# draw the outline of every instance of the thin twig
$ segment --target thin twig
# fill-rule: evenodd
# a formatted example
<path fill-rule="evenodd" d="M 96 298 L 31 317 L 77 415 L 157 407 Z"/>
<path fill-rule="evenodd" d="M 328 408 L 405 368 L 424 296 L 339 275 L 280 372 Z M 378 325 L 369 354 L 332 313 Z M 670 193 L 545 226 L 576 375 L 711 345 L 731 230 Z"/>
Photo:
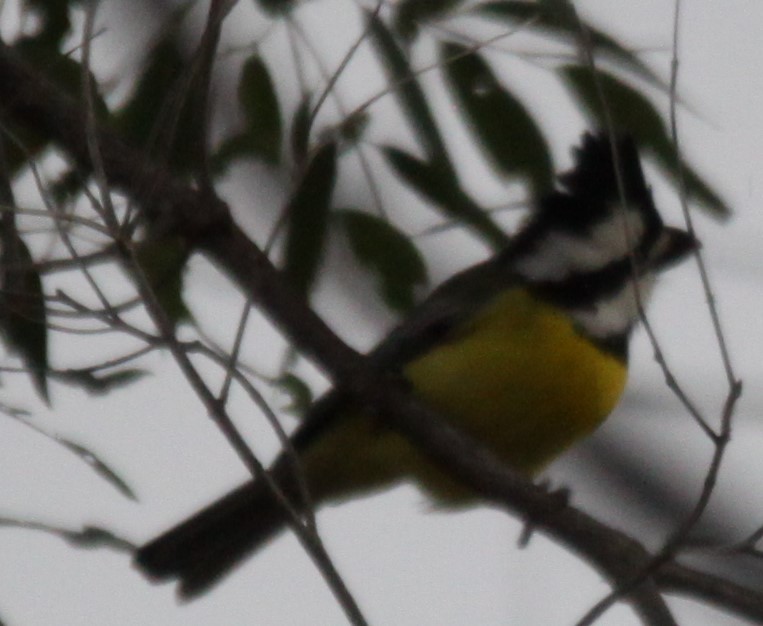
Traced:
<path fill-rule="evenodd" d="M 703 418 L 699 419 L 699 413 L 693 410 L 693 406 L 681 389 L 667 365 L 657 344 L 652 343 L 660 356 L 658 360 L 663 368 L 669 386 L 684 404 L 716 446 L 699 496 L 691 512 L 673 533 L 644 569 L 625 585 L 620 585 L 598 603 L 578 622 L 578 626 L 590 625 L 620 598 L 654 575 L 661 567 L 672 560 L 683 542 L 705 512 L 715 487 L 726 448 L 730 439 L 732 418 L 737 401 L 741 394 L 741 384 L 734 375 L 707 277 L 699 250 L 695 249 L 694 253 L 703 274 L 703 283 L 729 384 L 729 391 L 722 410 L 720 422 L 720 432 L 716 433 Z M 671 126 L 679 167 L 679 194 L 688 230 L 693 235 L 685 185 L 677 141 L 676 95 L 678 68 L 678 38 L 680 18 L 680 0 L 675 0 L 673 31 L 673 55 L 671 65 L 670 107 Z M 606 116 L 607 109 L 604 103 L 604 94 L 599 84 L 600 93 Z M 610 125 L 612 121 L 608 116 L 607 120 Z"/>
<path fill-rule="evenodd" d="M 609 140 L 620 204 L 619 208 L 625 240 L 628 244 L 628 253 L 632 276 L 631 285 L 633 289 L 639 319 L 642 323 L 653 347 L 657 361 L 663 368 L 666 378 L 675 379 L 667 364 L 645 311 L 644 302 L 639 283 L 638 271 L 633 246 L 635 239 L 627 216 L 628 206 L 617 140 L 617 131 L 607 98 L 598 76 L 593 46 L 587 26 L 580 17 L 572 0 L 567 5 L 576 21 L 580 40 L 580 49 L 591 74 L 593 83 L 602 112 L 605 127 Z M 635 601 L 634 594 L 648 578 L 640 575 L 636 580 L 618 580 L 609 594 L 592 606 L 576 624 L 576 626 L 590 626 L 620 599 L 630 594 Z M 675 622 L 663 600 L 665 624 Z M 641 611 L 644 607 L 640 601 L 636 607 Z M 654 601 L 659 601 L 654 596 L 648 595 Z M 659 594 L 655 589 L 654 593 L 660 598 Z"/>
<path fill-rule="evenodd" d="M 228 363 L 225 369 L 225 377 L 220 391 L 218 395 L 218 399 L 221 404 L 226 405 L 234 372 L 237 365 L 241 347 L 247 326 L 252 306 L 251 298 L 247 298 L 242 310 L 241 316 L 238 324 L 233 346 L 227 359 Z"/>
<path fill-rule="evenodd" d="M 476 494 L 516 515 L 533 516 L 538 529 L 584 557 L 605 575 L 617 579 L 640 569 L 650 556 L 643 546 L 630 537 L 570 506 L 561 506 L 555 498 L 508 469 L 464 435 L 447 426 L 433 412 L 419 405 L 390 381 L 381 379 L 371 365 L 349 348 L 312 311 L 283 284 L 282 277 L 252 241 L 231 219 L 226 204 L 204 197 L 156 166 L 144 154 L 127 144 L 109 129 L 99 128 L 98 133 L 110 182 L 126 191 L 150 217 L 163 217 L 183 234 L 196 235 L 200 226 L 214 226 L 197 243 L 210 259 L 224 267 L 228 276 L 247 294 L 251 294 L 262 309 L 307 356 L 318 362 L 337 384 L 362 403 L 376 405 L 391 425 L 414 443 L 425 456 L 473 489 Z M 20 61 L 14 52 L 0 47 L 0 93 L 8 97 L 5 113 L 21 124 L 41 128 L 85 169 L 90 170 L 79 112 L 74 102 Z M 706 591 L 689 576 L 669 581 L 667 576 L 657 578 L 667 588 L 673 587 L 685 595 L 696 593 L 715 605 L 747 615 L 763 615 L 763 593 L 749 590 L 741 602 L 729 581 L 724 585 L 708 582 Z M 668 562 L 659 572 L 675 572 L 677 565 Z M 154 202 L 157 192 L 164 199 L 161 203 Z M 146 195 L 146 185 L 150 182 L 152 195 Z"/>
<path fill-rule="evenodd" d="M 211 96 L 212 74 L 215 58 L 220 39 L 220 32 L 224 18 L 232 7 L 231 3 L 226 7 L 226 0 L 211 0 L 209 7 L 206 25 L 200 41 L 194 66 L 192 85 L 193 107 L 193 114 L 194 120 L 198 127 L 195 131 L 197 140 L 195 147 L 194 161 L 199 165 L 196 174 L 202 191 L 207 194 L 214 195 L 209 152 L 207 144 L 211 117 Z"/>
<path fill-rule="evenodd" d="M 435 62 L 414 70 L 407 76 L 388 84 L 386 88 L 368 99 L 351 111 L 350 116 L 359 115 L 378 101 L 395 92 L 400 88 L 429 72 L 441 68 L 443 64 L 447 65 L 487 47 L 498 41 L 502 40 L 519 32 L 538 21 L 538 17 L 534 16 L 524 21 L 515 27 L 467 47 L 463 51 L 450 55 L 442 61 Z"/>
<path fill-rule="evenodd" d="M 379 0 L 376 4 L 364 29 L 360 35 L 345 54 L 338 66 L 332 74 L 312 109 L 308 118 L 307 129 L 311 128 L 319 112 L 329 95 L 333 90 L 338 80 L 361 45 L 367 37 L 372 26 L 371 20 L 376 18 L 383 5 L 383 0 Z"/>
<path fill-rule="evenodd" d="M 279 505 L 285 511 L 287 521 L 323 576 L 351 623 L 360 626 L 367 624 L 358 605 L 333 564 L 312 524 L 305 524 L 303 518 L 293 507 L 286 495 L 278 487 L 242 437 L 223 405 L 213 393 L 191 361 L 184 347 L 175 336 L 173 325 L 155 296 L 148 280 L 130 248 L 124 246 L 120 251 L 146 309 L 158 330 L 160 337 L 173 356 L 189 384 L 206 408 L 209 414 L 254 478 L 265 481 Z M 86 119 L 87 146 L 102 204 L 106 209 L 107 224 L 113 228 L 115 234 L 120 232 L 111 201 L 110 190 L 98 144 L 94 116 L 90 115 Z M 92 30 L 94 8 L 87 12 L 85 34 Z M 205 190 L 205 196 L 214 198 L 214 190 L 210 187 Z M 87 60 L 88 45 L 85 41 L 83 57 Z"/>
<path fill-rule="evenodd" d="M 290 438 L 283 428 L 277 416 L 260 392 L 240 369 L 230 367 L 231 359 L 199 342 L 189 343 L 187 349 L 204 355 L 218 365 L 225 367 L 226 373 L 241 386 L 253 402 L 261 411 L 275 433 L 282 449 L 288 459 L 298 488 L 300 511 L 305 523 L 311 527 L 312 531 L 317 533 L 317 526 L 315 516 L 315 507 L 299 456 Z"/>
<path fill-rule="evenodd" d="M 680 0 L 675 0 L 675 14 L 673 36 L 673 54 L 671 64 L 670 97 L 670 117 L 671 137 L 675 148 L 679 195 L 680 203 L 687 230 L 691 235 L 696 237 L 692 215 L 689 209 L 683 162 L 681 155 L 676 111 L 678 71 L 679 66 L 678 47 Z M 695 247 L 693 253 L 696 261 L 703 290 L 706 296 L 708 311 L 710 315 L 716 339 L 719 349 L 729 388 L 733 389 L 739 383 L 732 364 L 727 342 L 722 328 L 714 294 L 710 282 L 701 248 Z"/>
<path fill-rule="evenodd" d="M 51 218 L 51 213 L 50 208 L 44 209 L 36 209 L 20 207 L 15 207 L 4 204 L 0 204 L 0 212 L 5 213 L 9 212 L 14 214 L 60 220 L 62 222 L 84 226 L 94 231 L 104 235 L 111 236 L 109 228 L 91 219 L 76 215 L 70 214 L 57 214 L 55 218 Z M 38 170 L 33 173 L 38 189 L 43 190 L 44 184 Z M 30 159 L 30 168 L 37 168 Z"/>

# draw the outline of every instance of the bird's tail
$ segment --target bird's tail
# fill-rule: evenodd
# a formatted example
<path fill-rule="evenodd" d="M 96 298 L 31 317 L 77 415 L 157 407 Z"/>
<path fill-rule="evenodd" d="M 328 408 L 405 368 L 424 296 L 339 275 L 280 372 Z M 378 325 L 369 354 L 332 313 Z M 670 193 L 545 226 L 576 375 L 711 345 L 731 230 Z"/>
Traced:
<path fill-rule="evenodd" d="M 179 581 L 179 595 L 188 600 L 205 592 L 249 556 L 286 528 L 288 515 L 267 484 L 261 480 L 249 482 L 232 491 L 137 550 L 134 557 L 136 566 L 147 576 L 156 581 L 175 579 Z M 325 395 L 311 407 L 309 416 L 292 439 L 292 444 L 298 455 L 308 449 L 331 423 L 332 417 L 342 411 L 347 399 L 343 394 L 331 392 Z M 284 496 L 293 503 L 303 502 L 302 488 L 297 478 L 297 470 L 291 457 L 283 454 L 273 465 L 269 474 Z M 317 505 L 328 492 L 321 491 L 319 481 L 310 480 L 311 497 Z"/>
<path fill-rule="evenodd" d="M 135 564 L 148 576 L 156 580 L 178 579 L 180 596 L 189 599 L 204 592 L 248 556 L 285 528 L 287 518 L 282 506 L 277 503 L 270 489 L 261 480 L 243 485 L 139 549 L 135 555 Z"/>

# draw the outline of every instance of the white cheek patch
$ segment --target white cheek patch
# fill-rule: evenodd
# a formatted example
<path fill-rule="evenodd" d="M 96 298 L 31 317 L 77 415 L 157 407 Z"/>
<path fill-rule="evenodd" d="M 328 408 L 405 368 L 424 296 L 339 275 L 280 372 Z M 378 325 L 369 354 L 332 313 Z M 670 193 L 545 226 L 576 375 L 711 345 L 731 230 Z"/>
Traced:
<path fill-rule="evenodd" d="M 583 330 L 591 336 L 603 339 L 609 337 L 623 334 L 630 330 L 639 319 L 638 308 L 638 299 L 640 298 L 642 306 L 646 306 L 655 281 L 655 276 L 649 275 L 638 279 L 638 297 L 633 282 L 629 280 L 622 289 L 608 299 L 597 302 L 595 306 L 570 311 L 570 315 Z"/>
<path fill-rule="evenodd" d="M 610 218 L 594 226 L 590 232 L 577 235 L 550 231 L 530 252 L 516 261 L 515 269 L 518 274 L 531 281 L 560 281 L 573 274 L 592 272 L 603 268 L 612 262 L 626 257 L 630 251 L 636 248 L 643 237 L 646 229 L 642 214 L 637 210 L 622 211 L 618 205 L 610 209 Z M 627 218 L 627 230 L 624 222 Z"/>

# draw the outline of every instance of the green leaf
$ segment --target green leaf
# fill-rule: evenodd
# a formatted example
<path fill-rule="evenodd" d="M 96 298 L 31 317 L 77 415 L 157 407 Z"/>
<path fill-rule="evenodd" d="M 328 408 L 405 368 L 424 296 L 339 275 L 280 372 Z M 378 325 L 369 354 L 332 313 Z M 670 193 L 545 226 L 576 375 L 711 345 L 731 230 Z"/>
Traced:
<path fill-rule="evenodd" d="M 300 416 L 305 416 L 313 401 L 313 395 L 311 389 L 304 380 L 291 373 L 286 373 L 273 381 L 273 384 L 282 392 L 289 396 L 290 400 L 290 404 L 282 408 L 283 411 Z"/>
<path fill-rule="evenodd" d="M 424 93 L 416 79 L 405 55 L 392 34 L 378 17 L 368 14 L 371 40 L 386 72 L 391 86 L 400 105 L 430 162 L 437 163 L 441 169 L 454 170 L 448 158 L 446 148 L 438 129 Z"/>
<path fill-rule="evenodd" d="M 179 33 L 181 24 L 190 6 L 186 4 L 175 11 L 171 19 L 167 21 L 147 57 L 144 67 L 129 99 L 114 116 L 115 125 L 135 146 L 148 150 L 151 155 L 168 162 L 178 171 L 187 171 L 193 167 L 201 129 L 195 121 L 194 100 L 188 96 L 187 74 L 189 63 L 183 52 L 182 40 Z"/>
<path fill-rule="evenodd" d="M 83 446 L 63 437 L 49 433 L 18 415 L 9 414 L 12 418 L 16 419 L 19 423 L 57 444 L 62 446 L 70 452 L 74 453 L 80 460 L 84 462 L 99 476 L 129 499 L 133 500 L 137 500 L 135 493 L 124 480 L 101 459 L 95 453 Z"/>
<path fill-rule="evenodd" d="M 631 134 L 642 148 L 651 151 L 660 167 L 675 185 L 679 179 L 679 164 L 676 158 L 675 147 L 671 139 L 666 125 L 658 111 L 645 96 L 626 83 L 606 72 L 597 71 L 597 82 L 588 68 L 569 65 L 560 70 L 565 83 L 593 122 L 602 128 L 607 128 L 607 118 L 596 83 L 601 87 L 608 112 L 617 131 Z M 688 195 L 710 211 L 719 215 L 729 214 L 729 209 L 717 192 L 688 165 L 683 163 L 684 177 Z"/>
<path fill-rule="evenodd" d="M 495 250 L 501 250 L 509 241 L 508 236 L 489 218 L 488 214 L 463 191 L 454 175 L 448 170 L 426 162 L 402 150 L 392 147 L 384 147 L 382 153 L 390 165 L 406 183 L 450 218 L 471 228 Z"/>
<path fill-rule="evenodd" d="M 404 181 L 427 200 L 442 208 L 448 209 L 453 190 L 453 184 L 448 172 L 442 170 L 401 149 L 391 146 L 385 146 L 382 154 L 395 171 L 402 177 Z"/>
<path fill-rule="evenodd" d="M 86 525 L 81 531 L 74 531 L 32 521 L 16 519 L 5 517 L 0 517 L 0 527 L 19 528 L 43 532 L 60 538 L 77 547 L 90 549 L 95 548 L 107 547 L 126 554 L 133 554 L 136 549 L 135 545 L 105 529 Z"/>
<path fill-rule="evenodd" d="M 36 389 L 45 402 L 49 402 L 47 379 L 48 364 L 46 312 L 42 282 L 39 274 L 35 269 L 31 253 L 23 240 L 14 229 L 11 233 L 6 233 L 3 240 L 6 244 L 0 257 L 4 270 L 2 299 L 0 297 L 0 325 L 9 348 L 19 355 L 24 365 L 28 368 Z"/>
<path fill-rule="evenodd" d="M 523 104 L 505 89 L 498 81 L 488 65 L 478 54 L 469 52 L 467 48 L 451 43 L 442 46 L 441 55 L 443 70 L 452 93 L 466 115 L 470 128 L 495 166 L 504 176 L 520 176 L 528 178 L 536 198 L 545 193 L 553 186 L 553 168 L 548 146 L 542 134 Z"/>
<path fill-rule="evenodd" d="M 48 145 L 49 141 L 45 135 L 33 128 L 20 124 L 16 125 L 9 121 L 9 130 L 8 135 L 12 134 L 15 140 L 5 142 L 5 160 L 7 164 L 8 173 L 13 177 L 30 162 L 32 162 L 43 150 Z"/>
<path fill-rule="evenodd" d="M 171 86 L 176 85 L 177 79 L 186 65 L 185 60 L 181 54 L 174 33 L 166 33 L 165 37 L 156 42 L 149 54 L 144 68 L 129 99 L 116 115 L 118 127 L 131 139 L 139 145 L 144 145 L 151 135 L 167 104 Z"/>
<path fill-rule="evenodd" d="M 83 68 L 81 63 L 71 56 L 60 52 L 56 49 L 40 46 L 33 40 L 24 39 L 14 45 L 14 50 L 21 55 L 52 82 L 78 101 L 82 100 L 83 95 L 82 82 Z M 108 118 L 109 112 L 108 108 L 98 89 L 98 84 L 91 72 L 89 76 L 91 82 L 94 112 L 97 119 L 104 120 Z"/>
<path fill-rule="evenodd" d="M 211 158 L 212 170 L 216 175 L 224 173 L 233 162 L 238 159 L 247 156 L 256 157 L 258 152 L 252 139 L 245 131 L 226 138 L 213 154 Z"/>
<path fill-rule="evenodd" d="M 253 55 L 244 65 L 239 86 L 239 98 L 248 122 L 248 132 L 266 160 L 275 163 L 280 159 L 282 136 L 282 123 L 279 105 L 272 79 L 263 59 L 258 55 Z"/>
<path fill-rule="evenodd" d="M 90 549 L 105 547 L 131 555 L 135 554 L 136 546 L 123 538 L 104 528 L 92 526 L 86 526 L 80 531 L 61 532 L 62 538 L 75 547 Z"/>
<path fill-rule="evenodd" d="M 392 34 L 378 17 L 368 14 L 370 36 L 400 105 L 420 143 L 426 156 L 426 161 L 422 161 L 411 155 L 393 148 L 384 148 L 384 155 L 393 167 L 407 182 L 450 216 L 471 227 L 495 249 L 502 247 L 507 243 L 508 239 L 501 229 L 496 226 L 485 212 L 470 199 L 460 188 L 455 170 L 450 160 L 424 93 L 414 75 L 405 55 Z"/>
<path fill-rule="evenodd" d="M 395 12 L 393 21 L 396 31 L 407 40 L 413 39 L 417 34 L 421 24 L 444 16 L 463 3 L 463 0 L 401 0 L 394 5 Z"/>
<path fill-rule="evenodd" d="M 184 271 L 189 254 L 187 243 L 184 238 L 177 236 L 168 236 L 155 239 L 149 239 L 141 243 L 136 252 L 136 260 L 143 272 L 164 312 L 174 325 L 180 322 L 190 319 L 191 315 L 182 297 Z"/>
<path fill-rule="evenodd" d="M 294 114 L 291 130 L 291 143 L 292 153 L 294 160 L 297 164 L 302 164 L 307 157 L 310 133 L 310 117 L 312 109 L 311 97 L 311 93 L 305 93 L 299 105 Z"/>
<path fill-rule="evenodd" d="M 58 51 L 63 40 L 69 32 L 71 27 L 69 16 L 69 2 L 65 0 L 57 0 L 53 3 L 49 0 L 25 0 L 26 4 L 40 15 L 41 29 L 28 39 L 36 44 Z"/>
<path fill-rule="evenodd" d="M 426 266 L 419 252 L 409 238 L 388 222 L 370 214 L 354 210 L 346 209 L 334 213 L 343 226 L 353 252 L 359 262 L 375 274 L 377 282 L 377 290 L 390 308 L 403 312 L 410 310 L 415 303 L 415 288 L 426 283 L 427 277 Z"/>
<path fill-rule="evenodd" d="M 580 36 L 580 27 L 574 13 L 565 6 L 566 3 L 557 0 L 531 1 L 496 0 L 478 5 L 473 9 L 474 12 L 491 20 L 501 20 L 513 27 L 524 25 L 529 29 L 539 30 L 557 39 L 576 44 Z M 649 82 L 664 88 L 664 82 L 632 52 L 608 35 L 584 22 L 584 26 L 588 32 L 595 54 L 604 54 Z"/>
<path fill-rule="evenodd" d="M 370 116 L 366 110 L 355 112 L 355 113 L 345 118 L 339 127 L 339 134 L 342 140 L 351 144 L 356 144 L 360 141 L 370 122 Z"/>
<path fill-rule="evenodd" d="M 56 179 L 50 183 L 49 191 L 57 206 L 63 206 L 82 193 L 83 181 L 82 173 L 76 170 L 66 170 L 58 175 Z"/>
<path fill-rule="evenodd" d="M 126 497 L 136 502 L 137 498 L 134 492 L 126 482 L 113 470 L 109 466 L 90 450 L 79 444 L 58 436 L 53 436 L 53 439 L 79 457 L 101 478 L 110 484 Z"/>
<path fill-rule="evenodd" d="M 28 62 L 35 67 L 37 71 L 79 102 L 82 98 L 82 66 L 78 61 L 60 52 L 56 48 L 41 44 L 33 39 L 22 39 L 13 46 L 14 51 L 21 55 Z M 22 122 L 15 125 L 13 118 L 4 121 L 14 140 L 5 142 L 5 160 L 11 175 L 16 173 L 39 154 L 50 142 L 49 135 L 42 129 L 42 125 L 38 127 Z M 94 110 L 97 120 L 108 120 L 109 113 L 105 101 L 98 91 L 96 81 L 91 77 Z"/>
<path fill-rule="evenodd" d="M 321 261 L 326 238 L 328 219 L 337 170 L 337 149 L 335 143 L 326 143 L 312 157 L 300 182 L 286 208 L 287 229 L 284 272 L 295 288 L 304 295 L 308 294 L 316 276 Z"/>
<path fill-rule="evenodd" d="M 274 17 L 287 16 L 291 13 L 296 3 L 296 0 L 257 0 L 257 3 L 265 12 Z"/>
<path fill-rule="evenodd" d="M 246 127 L 243 132 L 224 142 L 215 157 L 216 167 L 224 168 L 235 158 L 246 156 L 257 157 L 274 166 L 281 160 L 282 122 L 278 100 L 271 77 L 262 57 L 255 54 L 248 59 L 243 68 L 238 88 L 238 96 L 246 121 Z"/>
<path fill-rule="evenodd" d="M 148 373 L 145 370 L 129 368 L 106 374 L 95 374 L 92 369 L 72 369 L 61 371 L 57 371 L 54 375 L 56 379 L 64 381 L 68 384 L 78 386 L 93 394 L 102 395 L 107 393 L 115 389 L 126 386 L 142 378 Z"/>

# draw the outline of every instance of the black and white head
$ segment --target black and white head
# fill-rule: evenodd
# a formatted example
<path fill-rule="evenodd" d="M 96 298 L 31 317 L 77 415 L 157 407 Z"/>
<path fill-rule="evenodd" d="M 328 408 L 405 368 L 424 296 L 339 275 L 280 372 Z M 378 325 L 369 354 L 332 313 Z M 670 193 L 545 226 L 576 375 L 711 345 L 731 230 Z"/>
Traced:
<path fill-rule="evenodd" d="M 618 183 L 612 142 L 606 134 L 585 134 L 581 146 L 575 150 L 575 167 L 561 177 L 562 188 L 543 199 L 528 223 L 517 236 L 507 255 L 513 273 L 540 297 L 566 310 L 581 330 L 622 357 L 626 355 L 628 335 L 639 319 L 638 303 L 645 304 L 657 274 L 681 260 L 698 244 L 686 231 L 665 226 L 654 204 L 650 190 L 646 184 L 635 144 L 631 137 L 617 137 L 614 142 L 625 204 Z"/>

